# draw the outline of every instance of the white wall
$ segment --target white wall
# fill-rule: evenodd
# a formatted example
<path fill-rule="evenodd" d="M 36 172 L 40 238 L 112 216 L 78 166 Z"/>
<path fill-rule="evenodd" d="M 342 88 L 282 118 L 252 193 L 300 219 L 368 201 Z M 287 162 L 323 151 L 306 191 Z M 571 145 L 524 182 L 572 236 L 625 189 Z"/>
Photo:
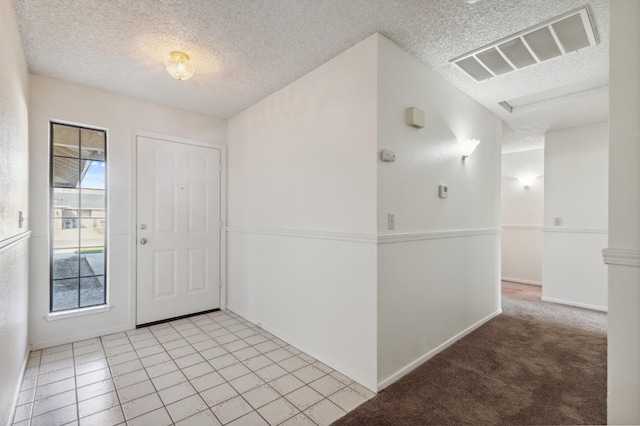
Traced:
<path fill-rule="evenodd" d="M 502 154 L 502 241 L 501 270 L 502 280 L 537 285 L 542 285 L 542 238 L 544 195 L 544 149 L 526 151 Z M 517 178 L 528 177 L 532 178 L 531 184 L 526 189 Z"/>
<path fill-rule="evenodd" d="M 224 144 L 226 135 L 226 122 L 207 116 L 159 105 L 96 89 L 38 76 L 29 76 L 29 89 L 30 171 L 30 192 L 32 239 L 30 258 L 30 338 L 35 347 L 45 347 L 131 328 L 135 326 L 134 308 L 132 304 L 133 278 L 136 264 L 132 264 L 132 251 L 135 238 L 135 223 L 132 217 L 132 193 L 135 181 L 132 171 L 133 130 L 142 130 L 206 142 Z M 49 313 L 49 231 L 48 220 L 49 192 L 48 128 L 50 120 L 59 120 L 108 129 L 108 251 L 109 261 L 108 270 L 109 302 L 114 308 L 108 312 L 47 322 L 44 317 Z"/>
<path fill-rule="evenodd" d="M 286 87 L 234 117 L 228 123 L 228 260 L 228 307 L 373 390 L 376 385 L 376 254 L 375 243 L 376 221 L 376 37 L 370 37 Z"/>
<path fill-rule="evenodd" d="M 0 425 L 10 423 L 12 406 L 15 402 L 16 393 L 19 389 L 21 376 L 28 347 L 27 343 L 28 277 L 28 244 L 27 221 L 20 229 L 18 219 L 20 210 L 27 219 L 29 215 L 28 204 L 28 156 L 27 67 L 13 9 L 10 1 L 1 1 L 0 6 L 0 51 L 3 57 L 3 63 L 0 69 Z"/>
<path fill-rule="evenodd" d="M 640 3 L 636 0 L 617 0 L 610 3 L 610 139 L 609 162 L 609 234 L 608 249 L 604 252 L 609 271 L 608 358 L 608 424 L 640 424 L 640 334 L 638 327 L 640 320 L 640 169 L 640 82 L 640 28 L 637 23 L 640 18 Z"/>
<path fill-rule="evenodd" d="M 543 300 L 603 310 L 607 309 L 607 274 L 605 265 L 601 262 L 601 252 L 607 243 L 608 216 L 607 212 L 608 194 L 608 123 L 596 123 L 583 126 L 551 131 L 545 133 L 545 181 L 543 264 L 543 283 L 542 296 Z M 555 226 L 555 218 L 561 218 L 563 224 Z"/>
<path fill-rule="evenodd" d="M 384 37 L 378 35 L 378 149 L 392 149 L 397 155 L 394 163 L 378 161 L 378 189 L 377 228 L 380 233 L 378 251 L 378 384 L 382 389 L 461 336 L 500 311 L 500 239 L 499 235 L 501 122 L 498 118 Z M 463 162 L 458 149 L 457 138 L 478 137 L 482 142 L 470 158 Z M 405 124 L 406 107 L 417 107 L 425 112 L 425 128 L 419 130 Z M 449 199 L 438 199 L 438 184 L 449 185 Z M 395 213 L 395 230 L 387 230 L 387 213 Z"/>

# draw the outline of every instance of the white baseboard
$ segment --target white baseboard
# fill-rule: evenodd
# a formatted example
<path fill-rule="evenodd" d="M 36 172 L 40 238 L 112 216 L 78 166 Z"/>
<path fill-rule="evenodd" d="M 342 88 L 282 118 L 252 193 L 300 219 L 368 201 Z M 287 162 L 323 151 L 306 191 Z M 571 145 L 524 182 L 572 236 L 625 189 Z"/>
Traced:
<path fill-rule="evenodd" d="M 542 296 L 541 299 L 542 301 L 572 306 L 599 311 L 608 312 L 608 308 L 604 306 L 593 305 L 576 302 Z"/>
<path fill-rule="evenodd" d="M 424 363 L 456 342 L 472 332 L 490 320 L 502 313 L 502 309 L 499 309 L 451 338 L 432 350 L 420 357 L 378 384 L 378 392 L 384 389 L 400 379 Z"/>
<path fill-rule="evenodd" d="M 26 352 L 21 370 L 18 381 L 15 387 L 14 392 L 14 397 L 13 402 L 8 420 L 7 425 L 8 426 L 12 425 L 16 410 L 19 399 L 21 388 L 28 363 L 31 349 L 28 345 Z"/>
<path fill-rule="evenodd" d="M 229 310 L 239 315 L 258 326 L 269 333 L 277 337 L 334 369 L 338 372 L 357 382 L 373 392 L 377 392 L 374 386 L 373 389 L 370 384 L 362 383 L 365 381 L 356 374 L 344 368 L 336 367 L 336 363 L 319 354 L 305 345 L 267 324 L 262 323 L 257 319 L 238 309 L 231 305 L 227 305 Z"/>
<path fill-rule="evenodd" d="M 501 280 L 516 283 L 525 284 L 538 286 L 542 286 L 542 282 L 538 281 L 526 280 L 508 277 L 502 277 Z"/>
<path fill-rule="evenodd" d="M 125 325 L 108 329 L 104 329 L 71 336 L 66 336 L 62 338 L 38 342 L 32 344 L 32 350 L 38 350 L 61 345 L 75 342 L 87 339 L 105 336 L 111 334 L 117 333 L 134 329 L 129 325 Z"/>

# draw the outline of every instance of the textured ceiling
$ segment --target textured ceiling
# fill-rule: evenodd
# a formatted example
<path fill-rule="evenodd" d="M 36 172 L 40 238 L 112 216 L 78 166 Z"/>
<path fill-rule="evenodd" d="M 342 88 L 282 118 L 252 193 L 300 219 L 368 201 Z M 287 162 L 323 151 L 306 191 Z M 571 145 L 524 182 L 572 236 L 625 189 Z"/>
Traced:
<path fill-rule="evenodd" d="M 493 111 L 505 121 L 504 152 L 541 147 L 543 131 L 608 119 L 608 0 L 486 0 L 470 5 L 461 0 L 119 0 L 99 1 L 77 0 L 13 0 L 29 66 L 32 73 L 95 87 L 222 118 L 228 118 L 283 87 L 375 32 L 381 33 L 432 68 L 450 82 Z M 573 9 L 589 4 L 601 44 L 478 84 L 448 61 L 453 58 Z M 183 50 L 191 56 L 196 69 L 196 75 L 185 83 L 172 79 L 165 71 L 163 63 L 171 50 Z M 521 99 L 524 104 L 508 114 L 497 102 Z M 529 96 L 536 102 L 526 103 Z"/>

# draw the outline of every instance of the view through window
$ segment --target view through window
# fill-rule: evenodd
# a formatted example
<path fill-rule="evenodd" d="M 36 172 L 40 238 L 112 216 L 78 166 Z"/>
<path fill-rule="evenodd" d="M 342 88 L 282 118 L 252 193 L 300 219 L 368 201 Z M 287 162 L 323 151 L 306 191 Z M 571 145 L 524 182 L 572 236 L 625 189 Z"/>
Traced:
<path fill-rule="evenodd" d="M 51 296 L 50 311 L 54 312 L 106 304 L 106 138 L 106 131 L 58 123 L 51 123 L 50 131 L 51 143 L 51 212 Z"/>

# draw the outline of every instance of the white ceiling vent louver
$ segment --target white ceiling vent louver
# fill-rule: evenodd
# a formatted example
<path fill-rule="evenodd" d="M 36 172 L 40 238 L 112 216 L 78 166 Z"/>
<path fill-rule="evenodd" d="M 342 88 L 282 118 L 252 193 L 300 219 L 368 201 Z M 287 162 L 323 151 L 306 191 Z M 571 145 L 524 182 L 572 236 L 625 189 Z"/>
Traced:
<path fill-rule="evenodd" d="M 482 81 L 517 70 L 597 44 L 598 42 L 587 7 L 585 6 L 562 15 L 478 49 L 453 59 L 449 62 L 454 63 L 478 82 Z"/>

